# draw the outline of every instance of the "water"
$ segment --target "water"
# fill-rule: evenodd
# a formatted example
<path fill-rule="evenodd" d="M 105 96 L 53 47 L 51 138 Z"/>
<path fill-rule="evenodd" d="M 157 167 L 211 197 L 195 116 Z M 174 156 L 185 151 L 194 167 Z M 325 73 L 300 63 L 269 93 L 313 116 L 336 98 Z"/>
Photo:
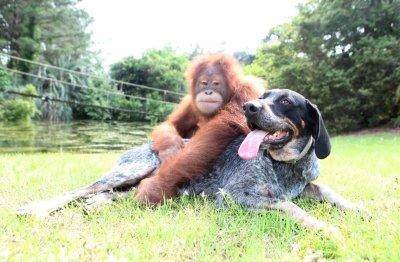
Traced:
<path fill-rule="evenodd" d="M 67 123 L 34 122 L 30 124 L 26 124 L 8 123 L 0 122 L 0 153 L 17 153 L 52 152 L 70 152 L 97 153 L 113 151 L 121 151 L 148 141 L 148 135 L 153 127 L 147 123 L 134 122 L 130 123 L 112 122 L 84 121 L 75 121 Z"/>

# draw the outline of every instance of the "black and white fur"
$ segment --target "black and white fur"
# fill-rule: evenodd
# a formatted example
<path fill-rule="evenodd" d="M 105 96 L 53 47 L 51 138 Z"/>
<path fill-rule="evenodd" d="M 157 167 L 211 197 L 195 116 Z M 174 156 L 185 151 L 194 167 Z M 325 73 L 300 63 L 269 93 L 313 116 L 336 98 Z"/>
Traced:
<path fill-rule="evenodd" d="M 301 95 L 293 91 L 282 89 L 274 89 L 265 93 L 260 99 L 248 102 L 244 107 L 249 126 L 254 129 L 260 129 L 270 132 L 281 130 L 287 130 L 289 135 L 282 142 L 273 144 L 263 144 L 256 158 L 251 160 L 242 160 L 237 153 L 244 137 L 238 137 L 217 160 L 214 166 L 207 175 L 182 187 L 180 193 L 187 193 L 195 195 L 203 194 L 213 197 L 218 205 L 223 205 L 227 198 L 250 209 L 277 209 L 289 215 L 305 227 L 317 229 L 328 230 L 333 229 L 325 223 L 313 217 L 292 202 L 292 199 L 302 194 L 320 201 L 328 201 L 343 210 L 362 210 L 355 205 L 351 203 L 327 187 L 313 183 L 319 174 L 318 158 L 326 158 L 330 152 L 329 137 L 319 110 L 305 98 Z M 20 214 L 33 214 L 44 216 L 60 208 L 71 201 L 86 198 L 86 204 L 90 207 L 121 197 L 129 196 L 130 190 L 142 179 L 150 175 L 160 164 L 158 157 L 151 149 L 151 142 L 125 152 L 120 158 L 116 167 L 101 179 L 91 185 L 75 191 L 66 193 L 53 199 L 27 205 L 18 210 Z"/>

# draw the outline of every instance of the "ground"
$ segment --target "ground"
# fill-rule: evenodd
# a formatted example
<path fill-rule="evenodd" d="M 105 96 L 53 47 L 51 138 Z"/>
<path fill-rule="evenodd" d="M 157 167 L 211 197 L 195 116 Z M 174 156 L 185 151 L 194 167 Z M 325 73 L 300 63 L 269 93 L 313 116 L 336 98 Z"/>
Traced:
<path fill-rule="evenodd" d="M 0 260 L 110 260 L 114 259 L 141 260 L 168 260 L 172 261 L 189 260 L 207 261 L 214 260 L 283 260 L 296 261 L 300 259 L 321 258 L 344 260 L 361 260 L 400 261 L 400 247 L 400 134 L 391 132 L 333 137 L 333 150 L 331 156 L 321 162 L 321 176 L 317 181 L 328 185 L 347 198 L 364 205 L 373 216 L 369 219 L 354 213 L 343 213 L 326 203 L 316 203 L 307 199 L 297 199 L 295 202 L 318 218 L 340 227 L 342 238 L 337 238 L 301 228 L 288 217 L 274 211 L 250 212 L 234 205 L 225 210 L 216 210 L 210 200 L 200 198 L 183 198 L 154 209 L 140 207 L 131 199 L 116 203 L 96 212 L 85 214 L 80 206 L 72 206 L 44 220 L 30 217 L 18 217 L 12 212 L 18 205 L 31 201 L 50 197 L 86 184 L 96 179 L 113 166 L 119 154 L 74 154 L 70 153 L 28 154 L 0 154 L 0 225 Z"/>

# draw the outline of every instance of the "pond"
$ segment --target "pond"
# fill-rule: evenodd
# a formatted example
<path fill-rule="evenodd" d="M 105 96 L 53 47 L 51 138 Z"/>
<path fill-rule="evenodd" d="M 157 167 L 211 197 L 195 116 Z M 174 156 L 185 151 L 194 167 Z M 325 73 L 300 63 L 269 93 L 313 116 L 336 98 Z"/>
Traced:
<path fill-rule="evenodd" d="M 120 151 L 142 143 L 148 141 L 148 135 L 154 126 L 147 123 L 133 122 L 129 123 L 123 122 L 76 121 L 71 122 L 60 122 L 56 123 L 46 122 L 35 122 L 28 124 L 8 123 L 0 122 L 0 153 L 18 153 L 51 152 L 68 152 L 97 153 L 113 151 Z"/>

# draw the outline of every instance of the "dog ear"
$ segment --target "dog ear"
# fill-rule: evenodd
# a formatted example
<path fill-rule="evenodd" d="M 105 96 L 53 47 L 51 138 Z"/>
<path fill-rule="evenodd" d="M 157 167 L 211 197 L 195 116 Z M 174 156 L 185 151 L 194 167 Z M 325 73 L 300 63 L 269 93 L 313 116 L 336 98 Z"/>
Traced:
<path fill-rule="evenodd" d="M 316 105 L 312 104 L 310 101 L 306 100 L 307 109 L 311 122 L 312 135 L 315 141 L 315 151 L 316 155 L 319 159 L 323 159 L 327 157 L 330 153 L 331 149 L 330 139 L 320 112 Z"/>

